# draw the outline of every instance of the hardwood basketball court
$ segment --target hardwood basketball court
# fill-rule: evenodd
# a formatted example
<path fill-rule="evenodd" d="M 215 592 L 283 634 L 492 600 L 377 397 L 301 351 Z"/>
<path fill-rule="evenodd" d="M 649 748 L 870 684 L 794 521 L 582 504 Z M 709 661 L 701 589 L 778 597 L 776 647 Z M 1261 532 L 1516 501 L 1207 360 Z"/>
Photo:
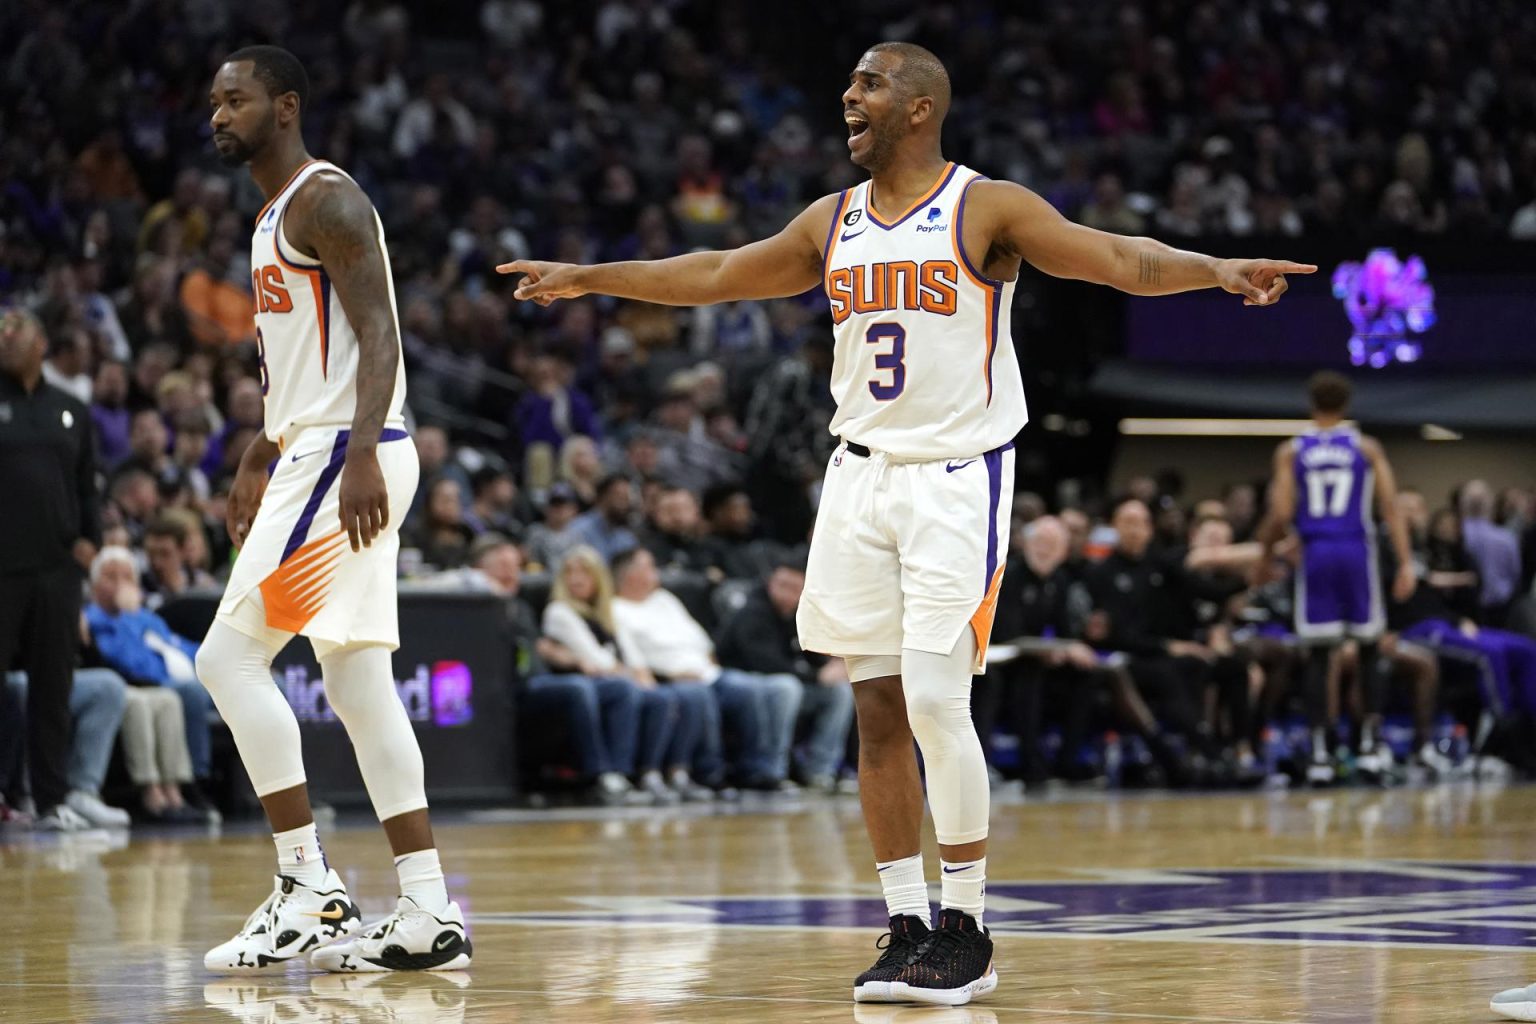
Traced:
<path fill-rule="evenodd" d="M 851 979 L 872 961 L 884 916 L 855 800 L 761 801 L 735 809 L 470 813 L 445 818 L 438 832 L 451 890 L 468 912 L 477 960 L 468 974 L 335 977 L 301 969 L 229 980 L 207 975 L 200 964 L 204 950 L 232 933 L 265 894 L 273 868 L 270 838 L 252 825 L 206 834 L 36 836 L 0 833 L 5 898 L 0 937 L 13 968 L 0 981 L 0 1022 L 523 1022 L 846 1021 L 892 1024 L 1042 1021 L 1439 1024 L 1493 1019 L 1486 1004 L 1495 990 L 1536 980 L 1536 958 L 1526 954 L 1536 933 L 1536 789 L 1463 787 L 1186 797 L 1074 794 L 995 801 L 987 921 L 996 936 L 1001 985 L 991 997 L 958 1010 L 852 1004 Z M 382 834 L 361 818 L 324 831 L 325 849 L 370 920 L 392 906 L 396 881 Z"/>

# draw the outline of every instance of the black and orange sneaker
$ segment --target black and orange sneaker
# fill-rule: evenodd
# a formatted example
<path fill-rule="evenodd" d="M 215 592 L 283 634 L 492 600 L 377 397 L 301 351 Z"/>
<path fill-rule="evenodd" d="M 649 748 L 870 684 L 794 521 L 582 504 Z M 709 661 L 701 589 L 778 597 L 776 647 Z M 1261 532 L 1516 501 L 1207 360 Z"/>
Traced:
<path fill-rule="evenodd" d="M 888 1001 L 913 1002 L 951 1006 L 965 1005 L 974 997 L 987 994 L 996 989 L 998 977 L 993 965 L 993 943 L 988 932 L 977 924 L 974 918 L 957 910 L 941 909 L 937 927 L 931 931 L 918 950 L 916 957 L 898 972 L 888 985 Z"/>
<path fill-rule="evenodd" d="M 888 931 L 877 940 L 876 948 L 883 951 L 874 965 L 856 978 L 853 996 L 856 1002 L 886 1002 L 899 1001 L 890 996 L 890 984 L 908 964 L 915 959 L 922 943 L 931 933 L 928 923 L 922 918 L 912 915 L 898 915 L 890 918 Z"/>

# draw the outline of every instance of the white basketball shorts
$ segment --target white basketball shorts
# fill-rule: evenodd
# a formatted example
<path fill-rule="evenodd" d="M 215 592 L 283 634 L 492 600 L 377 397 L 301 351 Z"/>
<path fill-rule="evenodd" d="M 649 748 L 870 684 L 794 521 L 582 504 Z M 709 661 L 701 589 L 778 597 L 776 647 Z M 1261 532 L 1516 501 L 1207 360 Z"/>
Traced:
<path fill-rule="evenodd" d="M 350 429 L 310 427 L 285 442 L 247 539 L 238 554 L 217 616 L 248 635 L 262 625 L 246 598 L 259 591 L 267 628 L 302 635 L 329 647 L 368 643 L 399 647 L 396 576 L 400 525 L 413 501 L 420 470 L 414 445 L 403 428 L 385 428 L 376 451 L 389 493 L 389 523 L 371 545 L 354 553 L 339 520 L 339 487 Z"/>
<path fill-rule="evenodd" d="M 973 457 L 933 461 L 904 461 L 877 450 L 861 456 L 844 443 L 833 454 L 826 474 L 797 622 L 803 647 L 831 655 L 899 655 L 903 647 L 946 656 L 953 650 L 965 627 L 975 630 L 978 672 L 985 657 L 1008 545 L 1014 470 L 1013 444 Z"/>

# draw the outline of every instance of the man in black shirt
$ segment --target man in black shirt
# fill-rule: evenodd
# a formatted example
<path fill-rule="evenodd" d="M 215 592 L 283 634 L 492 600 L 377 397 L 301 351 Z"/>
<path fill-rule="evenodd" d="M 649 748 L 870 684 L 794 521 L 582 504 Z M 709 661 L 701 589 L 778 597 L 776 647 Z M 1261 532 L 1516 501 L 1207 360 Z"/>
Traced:
<path fill-rule="evenodd" d="M 69 700 L 79 638 L 82 565 L 92 557 L 100 538 L 90 413 L 81 402 L 42 381 L 42 366 L 47 344 L 38 322 L 28 314 L 12 311 L 0 315 L 0 496 L 0 607 L 0 673 L 16 664 L 28 673 L 28 745 L 32 790 L 42 828 L 71 830 L 85 824 L 62 804 L 68 790 L 65 770 L 70 738 Z"/>
<path fill-rule="evenodd" d="M 722 666 L 768 675 L 792 675 L 799 679 L 805 688 L 797 719 L 809 723 L 809 734 L 801 760 L 802 773 L 810 787 L 826 793 L 835 791 L 854 711 L 852 688 L 842 661 L 801 649 L 795 619 L 804 585 L 804 564 L 788 560 L 775 566 L 763 586 L 753 593 L 742 608 L 727 618 L 715 648 Z"/>
<path fill-rule="evenodd" d="M 712 555 L 702 536 L 698 501 L 690 490 L 680 487 L 667 487 L 657 500 L 652 519 L 641 532 L 641 543 L 653 556 L 659 570 L 689 571 L 703 573 L 710 569 Z"/>
<path fill-rule="evenodd" d="M 1192 740 L 1203 735 L 1201 705 L 1211 666 L 1217 656 L 1211 648 L 1187 638 L 1186 630 L 1193 618 L 1190 601 L 1198 585 L 1184 570 L 1181 561 L 1162 558 L 1148 552 L 1153 533 L 1150 512 L 1142 501 L 1130 497 L 1117 503 L 1110 519 L 1118 537 L 1116 549 L 1087 573 L 1086 581 L 1093 608 L 1084 637 L 1100 649 L 1128 654 L 1130 675 L 1169 729 Z"/>

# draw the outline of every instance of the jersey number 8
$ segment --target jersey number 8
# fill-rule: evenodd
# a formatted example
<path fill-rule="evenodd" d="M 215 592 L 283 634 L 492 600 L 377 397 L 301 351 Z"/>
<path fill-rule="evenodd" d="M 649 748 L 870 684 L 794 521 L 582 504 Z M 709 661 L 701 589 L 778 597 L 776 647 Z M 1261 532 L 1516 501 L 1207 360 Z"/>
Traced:
<path fill-rule="evenodd" d="M 265 355 L 264 341 L 261 329 L 257 327 L 255 333 L 260 385 L 262 395 L 266 396 L 269 390 L 270 380 Z"/>

